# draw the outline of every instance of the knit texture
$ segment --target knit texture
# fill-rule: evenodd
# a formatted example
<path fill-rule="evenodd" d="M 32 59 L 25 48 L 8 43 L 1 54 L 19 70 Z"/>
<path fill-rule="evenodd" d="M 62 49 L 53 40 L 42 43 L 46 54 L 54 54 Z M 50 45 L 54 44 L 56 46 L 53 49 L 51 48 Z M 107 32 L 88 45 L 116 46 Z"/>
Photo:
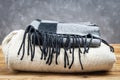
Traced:
<path fill-rule="evenodd" d="M 27 71 L 31 71 L 48 72 L 83 72 L 100 71 L 106 71 L 110 70 L 115 62 L 116 59 L 114 53 L 110 51 L 110 50 L 109 46 L 105 45 L 106 44 L 101 43 L 101 46 L 97 47 L 91 47 L 88 53 L 84 54 L 81 54 L 81 61 L 84 68 L 83 70 L 81 69 L 80 62 L 78 56 L 79 56 L 78 52 L 78 48 L 75 48 L 74 53 L 74 62 L 70 70 L 67 65 L 65 69 L 63 66 L 64 66 L 64 49 L 62 48 L 60 52 L 60 54 L 58 58 L 58 65 L 56 65 L 55 60 L 55 56 L 54 54 L 52 60 L 54 61 L 50 64 L 52 65 L 46 65 L 46 61 L 40 59 L 41 55 L 42 54 L 40 49 L 39 48 L 37 44 L 35 47 L 35 53 L 33 61 L 31 61 L 31 54 L 29 55 L 27 55 L 27 38 L 28 40 L 27 36 L 25 42 L 25 49 L 26 47 L 24 57 L 21 61 L 20 59 L 22 55 L 22 51 L 21 51 L 19 56 L 17 53 L 18 51 L 21 43 L 22 43 L 23 36 L 24 34 L 24 30 L 17 30 L 12 32 L 3 40 L 2 44 L 2 48 L 3 52 L 5 55 L 5 59 L 9 69 L 14 70 Z M 69 62 L 72 62 L 72 54 L 68 54 L 69 60 Z M 85 49 L 81 48 L 82 51 Z"/>

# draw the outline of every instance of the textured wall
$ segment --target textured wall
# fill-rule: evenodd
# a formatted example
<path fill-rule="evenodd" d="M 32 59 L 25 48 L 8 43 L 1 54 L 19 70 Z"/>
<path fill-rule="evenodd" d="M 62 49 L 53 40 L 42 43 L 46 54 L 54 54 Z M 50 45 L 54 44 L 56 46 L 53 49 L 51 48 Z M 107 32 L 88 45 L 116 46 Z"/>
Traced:
<path fill-rule="evenodd" d="M 89 21 L 97 24 L 100 26 L 102 38 L 103 38 L 109 41 L 109 43 L 120 43 L 120 4 L 120 0 L 0 0 L 0 43 L 6 35 L 10 32 L 15 29 L 25 29 L 25 28 L 32 20 L 37 18 L 42 19 L 59 20 L 57 21 L 72 22 Z"/>

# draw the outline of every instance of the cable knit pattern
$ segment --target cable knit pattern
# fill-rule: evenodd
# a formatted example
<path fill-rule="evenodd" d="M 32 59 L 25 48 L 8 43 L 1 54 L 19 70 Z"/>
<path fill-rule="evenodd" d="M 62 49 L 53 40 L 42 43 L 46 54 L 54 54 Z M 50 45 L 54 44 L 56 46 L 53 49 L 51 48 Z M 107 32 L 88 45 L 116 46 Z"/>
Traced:
<path fill-rule="evenodd" d="M 63 49 L 61 49 L 60 54 L 60 56 L 58 58 L 58 65 L 56 65 L 54 60 L 55 60 L 54 54 L 53 59 L 53 63 L 52 61 L 51 65 L 46 64 L 46 61 L 40 59 L 41 55 L 41 52 L 38 46 L 35 46 L 35 56 L 32 62 L 30 59 L 30 54 L 28 57 L 27 53 L 27 49 L 25 49 L 25 54 L 23 60 L 20 60 L 21 54 L 19 55 L 17 55 L 17 53 L 19 49 L 20 44 L 21 44 L 24 32 L 24 30 L 16 30 L 12 32 L 7 36 L 5 37 L 2 43 L 2 49 L 5 56 L 6 64 L 7 64 L 9 69 L 14 70 L 25 71 L 29 71 L 46 72 L 83 72 L 100 71 L 107 71 L 111 69 L 116 60 L 114 53 L 110 51 L 110 48 L 106 45 L 102 43 L 100 47 L 90 48 L 89 52 L 85 54 L 81 54 L 81 59 L 84 69 L 82 70 L 80 66 L 78 55 L 78 51 L 77 47 L 75 50 L 74 61 L 73 67 L 72 65 L 71 69 L 67 68 L 62 67 L 64 66 L 64 54 Z M 69 59 L 70 57 L 70 63 L 71 61 L 72 55 L 70 54 L 68 54 Z M 27 43 L 27 38 L 26 40 L 26 45 Z M 27 44 L 25 47 L 27 48 Z M 80 49 L 83 50 L 83 48 Z M 22 51 L 21 52 L 22 54 Z"/>

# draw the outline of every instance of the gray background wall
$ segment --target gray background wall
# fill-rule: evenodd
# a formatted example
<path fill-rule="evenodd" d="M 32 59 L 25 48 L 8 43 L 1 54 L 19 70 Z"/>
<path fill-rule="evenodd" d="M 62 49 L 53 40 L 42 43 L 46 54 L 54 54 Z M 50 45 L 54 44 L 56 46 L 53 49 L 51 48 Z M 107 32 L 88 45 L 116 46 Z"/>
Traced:
<path fill-rule="evenodd" d="M 32 20 L 37 18 L 42 19 L 46 19 L 62 21 L 67 22 L 73 22 L 88 21 L 98 24 L 100 27 L 102 37 L 110 43 L 120 43 L 120 4 L 120 0 L 0 0 L 0 43 L 1 43 L 3 39 L 7 34 L 13 30 L 18 29 L 25 29 L 25 28 Z"/>

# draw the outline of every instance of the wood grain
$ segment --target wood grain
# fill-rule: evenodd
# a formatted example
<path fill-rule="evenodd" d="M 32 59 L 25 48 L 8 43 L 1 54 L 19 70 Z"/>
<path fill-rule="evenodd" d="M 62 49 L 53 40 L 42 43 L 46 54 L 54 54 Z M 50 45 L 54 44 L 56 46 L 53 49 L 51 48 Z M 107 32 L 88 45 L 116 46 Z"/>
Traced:
<path fill-rule="evenodd" d="M 120 44 L 111 44 L 115 49 L 115 54 L 117 59 L 116 63 L 112 69 L 113 70 L 111 70 L 107 72 L 100 72 L 84 73 L 76 73 L 72 74 L 64 73 L 40 73 L 36 72 L 38 73 L 34 72 L 12 72 L 9 70 L 8 69 L 5 63 L 4 59 L 4 55 L 2 53 L 1 46 L 0 49 L 0 80 L 44 80 L 42 79 L 47 80 L 59 80 L 57 79 L 62 80 L 66 79 L 69 80 L 97 80 L 95 79 L 100 80 L 120 80 Z"/>

